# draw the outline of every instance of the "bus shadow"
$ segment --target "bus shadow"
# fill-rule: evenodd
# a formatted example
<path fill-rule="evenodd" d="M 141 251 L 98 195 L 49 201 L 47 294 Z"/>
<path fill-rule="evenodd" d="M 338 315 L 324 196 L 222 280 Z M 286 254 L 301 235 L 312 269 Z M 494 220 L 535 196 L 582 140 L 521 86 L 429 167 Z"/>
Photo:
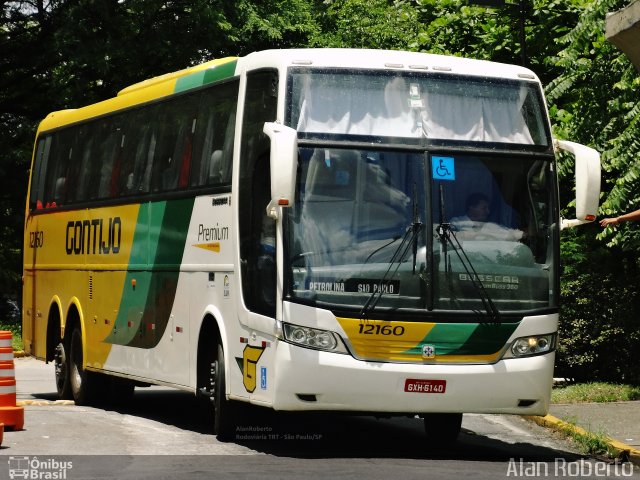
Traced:
<path fill-rule="evenodd" d="M 424 431 L 424 425 L 422 419 L 405 417 L 385 418 L 326 413 L 298 413 L 266 412 L 261 414 L 261 421 L 237 426 L 234 442 L 265 454 L 302 458 L 384 458 L 506 462 L 514 458 L 528 462 L 552 462 L 561 457 L 568 462 L 582 458 L 572 453 L 524 442 L 508 443 L 465 427 L 465 421 L 458 441 L 452 444 L 427 441 Z"/>
<path fill-rule="evenodd" d="M 252 406 L 243 406 L 240 410 L 240 419 L 234 435 L 228 441 L 262 453 L 281 457 L 308 458 L 387 458 L 509 462 L 512 458 L 526 462 L 554 462 L 557 458 L 569 462 L 583 458 L 572 452 L 518 441 L 511 443 L 501 440 L 477 427 L 465 417 L 458 442 L 452 445 L 427 443 L 422 419 L 402 417 L 388 418 L 330 413 L 301 413 L 279 412 Z M 132 401 L 123 406 L 101 405 L 97 407 L 170 425 L 183 430 L 210 435 L 212 443 L 217 441 L 212 432 L 212 418 L 210 410 L 191 394 L 176 390 L 153 387 L 137 389 Z M 40 398 L 50 398 L 49 394 L 41 394 Z"/>

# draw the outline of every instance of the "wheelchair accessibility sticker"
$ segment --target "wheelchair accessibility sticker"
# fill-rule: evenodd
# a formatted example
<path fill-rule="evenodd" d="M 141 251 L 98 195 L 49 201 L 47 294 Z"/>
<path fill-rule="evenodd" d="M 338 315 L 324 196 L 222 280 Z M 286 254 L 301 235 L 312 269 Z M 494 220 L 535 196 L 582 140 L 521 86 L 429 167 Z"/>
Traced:
<path fill-rule="evenodd" d="M 455 181 L 455 162 L 453 157 L 432 156 L 432 178 L 435 180 L 442 180 Z"/>

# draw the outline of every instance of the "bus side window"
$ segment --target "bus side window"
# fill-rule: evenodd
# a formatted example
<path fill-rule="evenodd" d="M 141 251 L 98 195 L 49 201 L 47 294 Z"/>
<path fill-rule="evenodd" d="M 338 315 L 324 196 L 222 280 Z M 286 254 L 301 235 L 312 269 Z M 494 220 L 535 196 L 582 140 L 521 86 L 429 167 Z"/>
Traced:
<path fill-rule="evenodd" d="M 91 134 L 92 125 L 88 125 L 83 128 L 83 133 L 84 141 L 81 143 L 80 154 L 78 169 L 78 181 L 75 187 L 74 200 L 77 201 L 82 201 L 87 199 L 86 192 L 88 188 L 88 175 L 84 174 L 88 170 L 92 155 L 93 145 L 95 141 Z"/>
<path fill-rule="evenodd" d="M 175 100 L 167 104 L 165 112 L 166 116 L 162 126 L 162 141 L 156 154 L 155 167 L 154 190 L 171 191 L 181 186 L 186 187 L 191 159 L 191 147 L 193 132 L 196 126 L 197 96 L 189 95 Z"/>
<path fill-rule="evenodd" d="M 31 211 L 32 210 L 43 208 L 43 197 L 45 174 L 48 159 L 52 141 L 52 137 L 50 136 L 38 139 L 33 166 L 33 171 L 31 177 L 31 186 L 29 203 Z"/>
<path fill-rule="evenodd" d="M 75 136 L 73 128 L 54 133 L 53 137 L 50 156 L 45 174 L 46 178 L 44 183 L 43 204 L 44 208 L 54 208 L 60 206 L 65 203 L 67 194 L 66 189 L 67 185 L 66 178 L 71 165 L 75 159 L 74 150 L 74 144 Z"/>
<path fill-rule="evenodd" d="M 91 139 L 84 144 L 81 166 L 80 181 L 78 186 L 77 201 L 83 201 L 101 198 L 105 197 L 108 190 L 108 182 L 110 178 L 114 153 L 114 145 L 118 141 L 114 138 L 113 123 L 109 120 L 101 120 L 103 121 L 93 122 L 87 125 L 87 137 Z"/>
<path fill-rule="evenodd" d="M 109 181 L 108 196 L 111 198 L 117 197 L 120 189 L 120 180 L 122 176 L 122 171 L 124 159 L 124 148 L 126 137 L 123 132 L 124 128 L 120 127 L 117 130 L 117 134 L 116 139 L 118 143 L 116 149 L 116 154 L 114 166 L 111 173 L 111 177 Z"/>
<path fill-rule="evenodd" d="M 150 146 L 148 162 L 145 172 L 145 178 L 143 182 L 146 186 L 145 191 L 158 192 L 166 189 L 170 189 L 170 183 L 169 174 L 164 172 L 169 171 L 175 162 L 173 158 L 173 148 L 175 143 L 177 123 L 171 103 L 166 103 L 159 106 L 160 112 L 155 124 L 154 133 L 152 137 L 152 142 Z M 165 186 L 165 179 L 167 183 Z"/>
<path fill-rule="evenodd" d="M 146 149 L 147 134 L 149 130 L 147 123 L 147 116 L 141 112 L 137 112 L 130 117 L 124 130 L 124 138 L 122 154 L 123 159 L 119 174 L 119 183 L 118 190 L 120 196 L 129 196 L 138 193 L 137 189 L 140 179 L 140 166 L 142 162 L 143 153 Z"/>
<path fill-rule="evenodd" d="M 159 119 L 161 114 L 160 107 L 156 105 L 140 114 L 139 120 L 136 124 L 131 126 L 132 132 L 132 136 L 131 140 L 135 146 L 134 155 L 134 159 L 133 178 L 131 182 L 127 179 L 127 183 L 131 183 L 131 193 L 136 194 L 143 194 L 149 192 L 153 162 L 158 139 L 159 129 Z"/>
<path fill-rule="evenodd" d="M 98 158 L 98 167 L 96 175 L 99 175 L 99 180 L 97 192 L 97 197 L 102 199 L 110 196 L 111 185 L 113 173 L 116 167 L 116 162 L 119 155 L 121 140 L 121 132 L 113 118 L 104 122 L 103 129 L 103 139 Z"/>
<path fill-rule="evenodd" d="M 239 81 L 234 81 L 203 91 L 195 130 L 190 182 L 192 186 L 219 185 L 228 185 L 231 180 L 231 174 L 233 139 L 235 131 L 235 111 L 237 99 Z"/>

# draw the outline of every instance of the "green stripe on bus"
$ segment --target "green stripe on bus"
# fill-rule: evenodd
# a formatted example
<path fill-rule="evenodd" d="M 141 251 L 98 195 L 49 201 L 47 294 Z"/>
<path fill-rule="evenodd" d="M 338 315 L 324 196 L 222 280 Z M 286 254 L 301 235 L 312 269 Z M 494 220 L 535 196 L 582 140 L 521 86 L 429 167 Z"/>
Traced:
<path fill-rule="evenodd" d="M 490 323 L 476 324 L 446 324 L 442 323 L 435 325 L 420 343 L 414 347 L 404 352 L 406 354 L 422 354 L 422 345 L 433 345 L 438 355 L 486 355 L 495 353 L 502 348 L 507 340 L 520 323 L 520 322 L 495 324 Z"/>
<path fill-rule="evenodd" d="M 152 204 L 151 228 L 150 235 L 152 240 L 157 231 L 158 238 L 150 242 L 156 246 L 150 277 L 150 285 L 140 326 L 136 334 L 127 345 L 140 348 L 153 348 L 158 344 L 168 326 L 174 302 L 187 235 L 195 198 L 189 198 L 180 200 L 165 202 L 162 216 L 155 217 Z"/>
<path fill-rule="evenodd" d="M 456 350 L 450 352 L 450 354 L 461 355 L 474 355 L 489 354 L 497 352 L 502 349 L 509 338 L 519 325 L 520 321 L 515 322 L 487 323 L 479 324 L 467 341 Z"/>
<path fill-rule="evenodd" d="M 145 270 L 149 267 L 150 250 L 156 251 L 149 243 L 149 227 L 151 223 L 149 212 L 151 207 L 148 202 L 140 205 L 129 261 L 129 270 L 126 275 L 117 316 L 114 327 L 105 340 L 108 343 L 126 345 L 133 339 L 140 326 L 144 308 L 146 304 L 150 288 L 150 276 Z M 154 207 L 154 211 L 159 210 Z"/>
<path fill-rule="evenodd" d="M 438 355 L 450 354 L 464 344 L 474 332 L 478 324 L 445 324 L 441 323 L 435 325 L 423 340 L 414 353 L 420 354 L 422 350 L 422 344 L 434 345 Z"/>
<path fill-rule="evenodd" d="M 174 93 L 177 93 L 208 84 L 234 76 L 237 62 L 235 60 L 217 66 L 179 78 L 176 82 Z"/>
<path fill-rule="evenodd" d="M 189 199 L 141 205 L 138 217 L 129 267 L 124 286 L 120 306 L 114 328 L 105 341 L 114 344 L 127 345 L 142 348 L 154 348 L 160 340 L 168 324 L 174 300 L 194 199 Z"/>

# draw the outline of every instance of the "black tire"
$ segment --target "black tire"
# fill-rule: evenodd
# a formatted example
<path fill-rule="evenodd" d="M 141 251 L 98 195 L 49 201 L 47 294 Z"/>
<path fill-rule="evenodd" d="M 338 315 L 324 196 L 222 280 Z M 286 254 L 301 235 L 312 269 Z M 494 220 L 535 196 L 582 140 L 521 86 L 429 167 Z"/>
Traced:
<path fill-rule="evenodd" d="M 456 442 L 460 433 L 463 415 L 462 413 L 430 413 L 428 414 L 423 414 L 425 432 L 428 444 L 450 444 Z"/>
<path fill-rule="evenodd" d="M 217 344 L 211 359 L 209 373 L 209 389 L 212 395 L 210 399 L 213 410 L 213 432 L 220 441 L 227 441 L 233 438 L 235 434 L 236 422 L 236 407 L 235 402 L 228 400 L 226 396 L 226 389 L 225 366 L 224 351 L 222 345 Z"/>
<path fill-rule="evenodd" d="M 100 399 L 104 400 L 106 395 L 106 387 L 108 378 L 102 375 L 84 370 L 83 365 L 82 335 L 80 328 L 75 326 L 71 334 L 69 344 L 69 356 L 68 360 L 69 368 L 69 379 L 70 389 L 74 400 L 77 405 L 88 405 L 96 403 Z"/>
<path fill-rule="evenodd" d="M 55 377 L 58 398 L 62 400 L 70 400 L 74 398 L 71 390 L 69 368 L 69 363 L 68 359 L 69 355 L 69 346 L 61 339 L 55 349 L 54 357 Z"/>

